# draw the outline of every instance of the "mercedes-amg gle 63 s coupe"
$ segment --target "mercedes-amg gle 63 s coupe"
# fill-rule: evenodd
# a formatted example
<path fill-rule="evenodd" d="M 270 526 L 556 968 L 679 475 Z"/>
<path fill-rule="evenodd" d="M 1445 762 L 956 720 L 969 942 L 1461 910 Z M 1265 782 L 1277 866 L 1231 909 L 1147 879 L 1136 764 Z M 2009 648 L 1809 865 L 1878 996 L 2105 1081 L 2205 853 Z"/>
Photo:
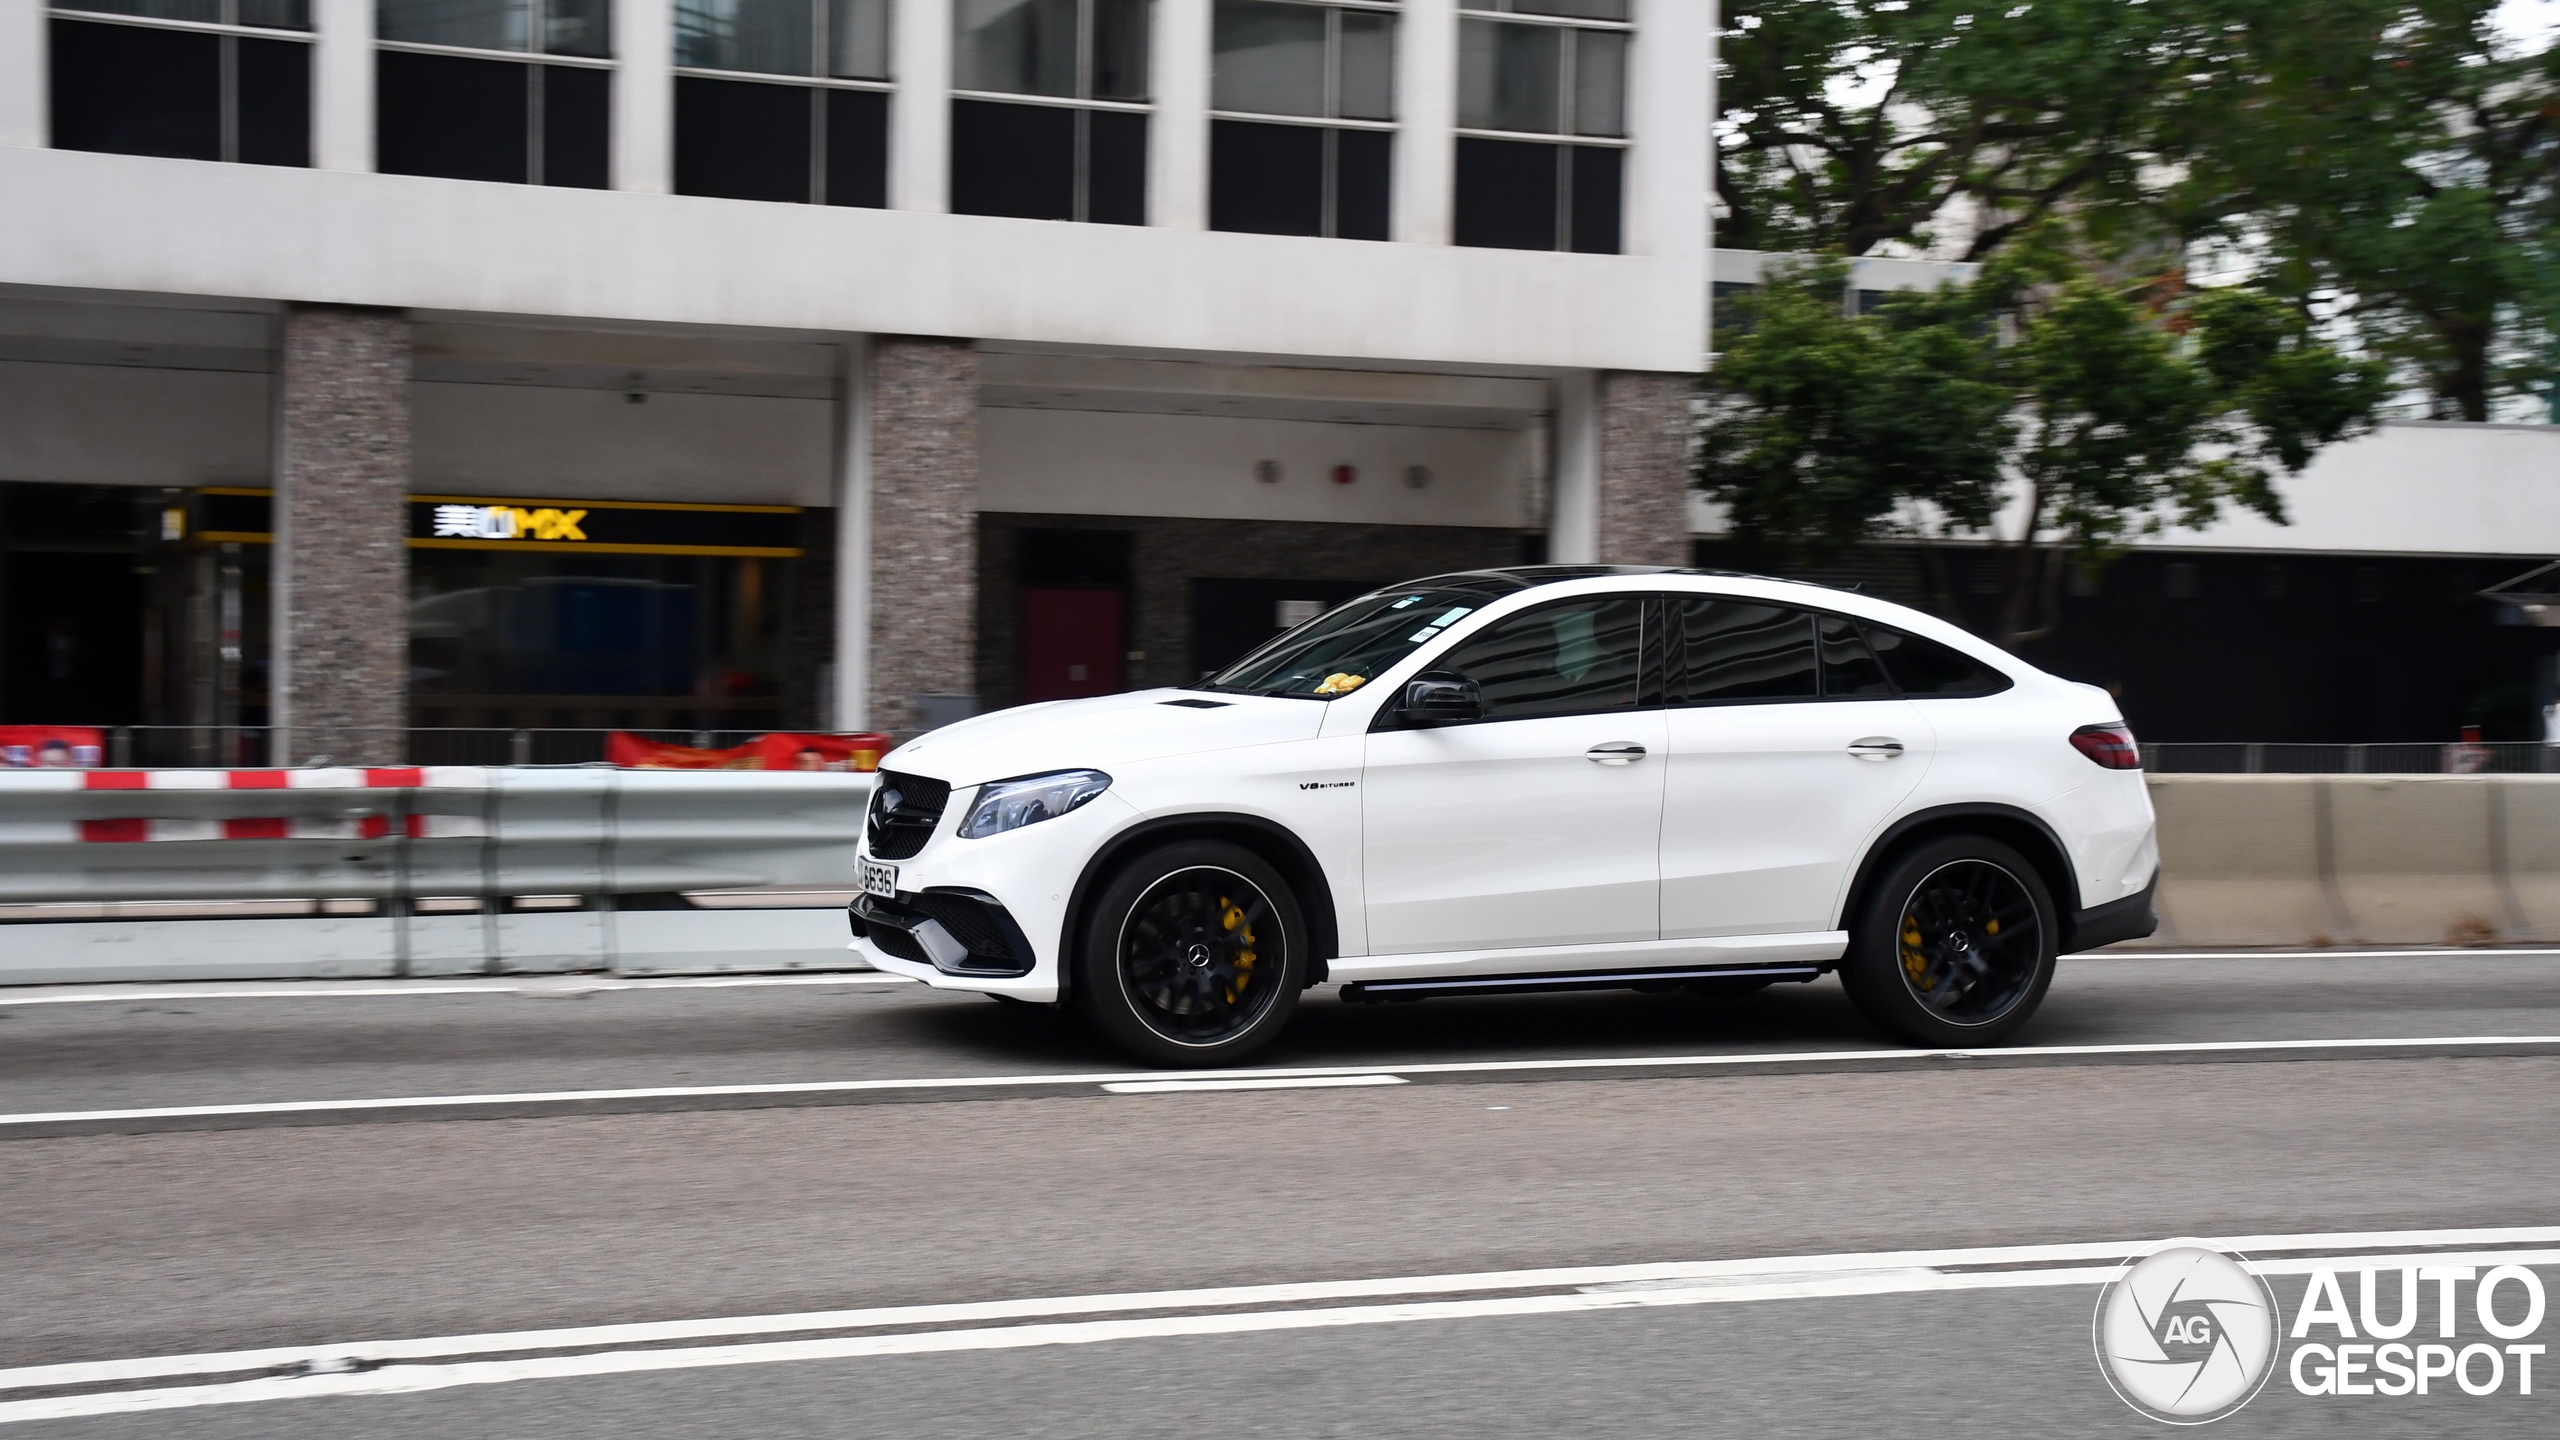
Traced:
<path fill-rule="evenodd" d="M 1937 1048 L 1999 1042 L 2035 1013 L 2062 954 L 2152 933 L 2157 863 L 2152 815 L 2134 739 L 2105 691 L 2052 677 L 1937 618 L 1859 594 L 1741 575 L 1625 567 L 1548 566 L 1442 575 L 1363 595 L 1284 634 L 1197 685 L 1023 706 L 937 728 L 885 758 L 860 849 L 854 946 L 880 969 L 944 988 L 1076 1009 L 1121 1050 L 1158 1065 L 1229 1065 L 1269 1042 L 1311 984 L 1336 982 L 1345 1001 L 1628 987 L 1738 991 L 1835 972 L 1865 1019 L 1901 1041 Z"/>

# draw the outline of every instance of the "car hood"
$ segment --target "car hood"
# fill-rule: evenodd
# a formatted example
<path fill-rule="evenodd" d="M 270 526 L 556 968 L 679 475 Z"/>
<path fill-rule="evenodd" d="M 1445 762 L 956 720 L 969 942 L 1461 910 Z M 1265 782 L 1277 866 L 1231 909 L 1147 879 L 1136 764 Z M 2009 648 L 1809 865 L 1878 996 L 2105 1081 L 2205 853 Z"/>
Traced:
<path fill-rule="evenodd" d="M 993 712 L 939 728 L 894 750 L 880 762 L 881 768 L 943 780 L 957 787 L 1075 767 L 1112 770 L 1114 766 L 1209 751 L 1309 739 L 1318 734 L 1328 706 L 1320 701 L 1158 689 L 1114 695 L 1034 704 Z"/>

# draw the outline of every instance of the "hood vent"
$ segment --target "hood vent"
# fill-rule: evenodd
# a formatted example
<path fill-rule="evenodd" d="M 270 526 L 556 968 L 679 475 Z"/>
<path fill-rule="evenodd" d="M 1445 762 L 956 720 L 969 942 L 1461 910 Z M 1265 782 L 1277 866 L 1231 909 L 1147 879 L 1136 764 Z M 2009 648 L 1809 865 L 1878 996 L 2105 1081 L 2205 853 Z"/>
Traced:
<path fill-rule="evenodd" d="M 1233 702 L 1194 698 L 1186 698 L 1158 702 L 1164 705 L 1180 708 L 1206 709 L 1215 708 L 1225 708 Z"/>

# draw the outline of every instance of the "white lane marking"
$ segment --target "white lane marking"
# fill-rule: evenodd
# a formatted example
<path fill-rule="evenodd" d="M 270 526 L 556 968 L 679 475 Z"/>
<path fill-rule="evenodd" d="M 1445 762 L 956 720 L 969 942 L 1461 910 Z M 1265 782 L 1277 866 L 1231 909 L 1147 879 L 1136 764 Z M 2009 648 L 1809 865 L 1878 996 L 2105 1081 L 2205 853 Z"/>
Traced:
<path fill-rule="evenodd" d="M 1338 1281 L 1300 1282 L 806 1312 L 307 1345 L 0 1369 L 0 1389 L 75 1386 L 352 1361 L 366 1364 L 554 1349 L 577 1349 L 804 1332 L 1052 1318 L 1154 1310 L 1192 1310 L 1507 1290 L 1655 1288 L 1772 1281 L 1843 1272 L 1919 1271 L 2120 1261 L 2150 1242 L 2112 1241 L 1548 1268 Z M 2217 1242 L 2251 1256 L 2452 1246 L 2526 1246 L 2560 1242 L 2560 1227 L 2499 1227 L 2401 1231 L 2246 1235 Z M 2427 1263 L 2461 1263 L 2431 1253 Z M 2262 1267 L 2295 1263 L 2261 1260 Z"/>
<path fill-rule="evenodd" d="M 1829 1064 L 1879 1060 L 2197 1055 L 2506 1046 L 2560 1046 L 2560 1035 L 2359 1038 L 2041 1046 L 1978 1050 L 1879 1049 L 1671 1056 L 1641 1056 L 1291 1068 L 1193 1073 L 1187 1079 L 1298 1079 L 1328 1076 L 1488 1075 L 1609 1069 L 1744 1068 L 1784 1064 Z M 1162 1072 L 1101 1072 L 995 1076 L 963 1076 L 365 1098 L 0 1114 L 0 1126 L 493 1106 L 964 1089 L 1090 1086 L 1163 1080 Z"/>
<path fill-rule="evenodd" d="M 682 1322 L 677 1326 L 627 1326 L 341 1347 L 314 1347 L 0 1372 L 0 1385 L 65 1385 L 268 1367 L 300 1360 L 332 1362 L 332 1372 L 0 1402 L 0 1422 L 150 1411 L 284 1399 L 403 1394 L 468 1385 L 823 1359 L 1013 1349 L 1110 1341 L 1794 1299 L 2085 1285 L 2104 1282 L 2144 1241 L 1549 1270 L 999 1303 L 993 1306 L 928 1306 L 833 1313 L 867 1326 L 1159 1308 L 1576 1285 L 1570 1293 L 1064 1322 L 461 1362 L 441 1365 L 393 1364 L 370 1370 L 335 1369 L 356 1362 L 474 1351 L 420 1347 L 582 1335 L 586 1344 L 747 1333 L 753 1328 L 711 1332 L 697 1327 L 733 1322 Z M 2559 1238 L 2560 1230 L 2510 1229 L 2232 1237 L 2219 1242 L 2244 1253 Z M 2385 1267 L 2406 1263 L 2560 1264 L 2560 1250 L 2502 1250 L 2345 1257 L 2346 1262 Z M 2340 1257 L 2299 1255 L 2256 1264 L 2264 1273 L 2301 1273 Z M 822 1316 L 775 1316 L 754 1323 L 765 1329 L 808 1328 Z M 1939 1265 L 2037 1262 L 2042 1268 L 1948 1272 Z M 531 1346 L 481 1343 L 475 1353 Z"/>
<path fill-rule="evenodd" d="M 359 998 L 453 995 L 577 994 L 633 990 L 905 985 L 919 983 L 902 976 L 863 972 L 847 973 L 721 977 L 587 977 L 573 974 L 554 977 L 516 977 L 498 981 L 429 981 L 370 984 L 343 982 L 259 984 L 251 988 L 120 987 L 61 993 L 39 990 L 26 993 L 0 987 L 0 1006 L 181 1000 Z"/>
<path fill-rule="evenodd" d="M 2062 958 L 2066 961 L 2092 959 L 2175 959 L 2198 960 L 2430 958 L 2435 959 L 2468 958 L 2527 958 L 2560 956 L 2560 948 L 2526 947 L 2434 948 L 2404 949 L 2338 949 L 2199 951 L 2134 949 L 2107 949 L 2079 952 Z"/>
<path fill-rule="evenodd" d="M 1294 1077 L 1213 1079 L 1180 1079 L 1106 1082 L 1101 1087 L 1104 1091 L 1120 1094 L 1174 1093 L 1213 1090 L 1258 1090 L 1399 1085 L 1409 1083 L 1400 1076 L 1382 1073 Z"/>

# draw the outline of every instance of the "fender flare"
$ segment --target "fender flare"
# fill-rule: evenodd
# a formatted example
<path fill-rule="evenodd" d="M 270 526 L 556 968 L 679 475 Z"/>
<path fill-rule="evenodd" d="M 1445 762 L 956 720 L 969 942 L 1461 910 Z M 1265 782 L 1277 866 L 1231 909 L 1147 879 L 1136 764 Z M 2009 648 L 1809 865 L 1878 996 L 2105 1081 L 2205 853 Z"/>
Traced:
<path fill-rule="evenodd" d="M 1059 936 L 1058 963 L 1058 1001 L 1064 1005 L 1072 987 L 1074 946 L 1094 891 L 1123 858 L 1149 845 L 1182 838 L 1214 838 L 1243 843 L 1274 864 L 1294 889 L 1309 931 L 1308 985 L 1327 979 L 1328 962 L 1339 950 L 1339 928 L 1331 885 L 1311 848 L 1289 828 L 1263 817 L 1236 812 L 1206 811 L 1154 817 L 1111 835 L 1088 859 L 1071 889 Z"/>
<path fill-rule="evenodd" d="M 1992 833 L 1990 838 L 2007 840 L 2026 839 L 2029 843 L 2017 846 L 2038 869 L 2054 899 L 2061 928 L 2060 951 L 2071 953 L 2073 933 L 2081 914 L 2079 881 L 2069 851 L 2051 825 L 2032 812 L 2012 804 L 1993 802 L 1967 802 L 1933 806 L 1898 818 L 1866 849 L 1837 913 L 1835 928 L 1846 931 L 1852 926 L 1887 858 L 1915 834 L 1928 830 L 1963 830 L 1965 821 L 1992 821 L 2009 836 Z"/>

